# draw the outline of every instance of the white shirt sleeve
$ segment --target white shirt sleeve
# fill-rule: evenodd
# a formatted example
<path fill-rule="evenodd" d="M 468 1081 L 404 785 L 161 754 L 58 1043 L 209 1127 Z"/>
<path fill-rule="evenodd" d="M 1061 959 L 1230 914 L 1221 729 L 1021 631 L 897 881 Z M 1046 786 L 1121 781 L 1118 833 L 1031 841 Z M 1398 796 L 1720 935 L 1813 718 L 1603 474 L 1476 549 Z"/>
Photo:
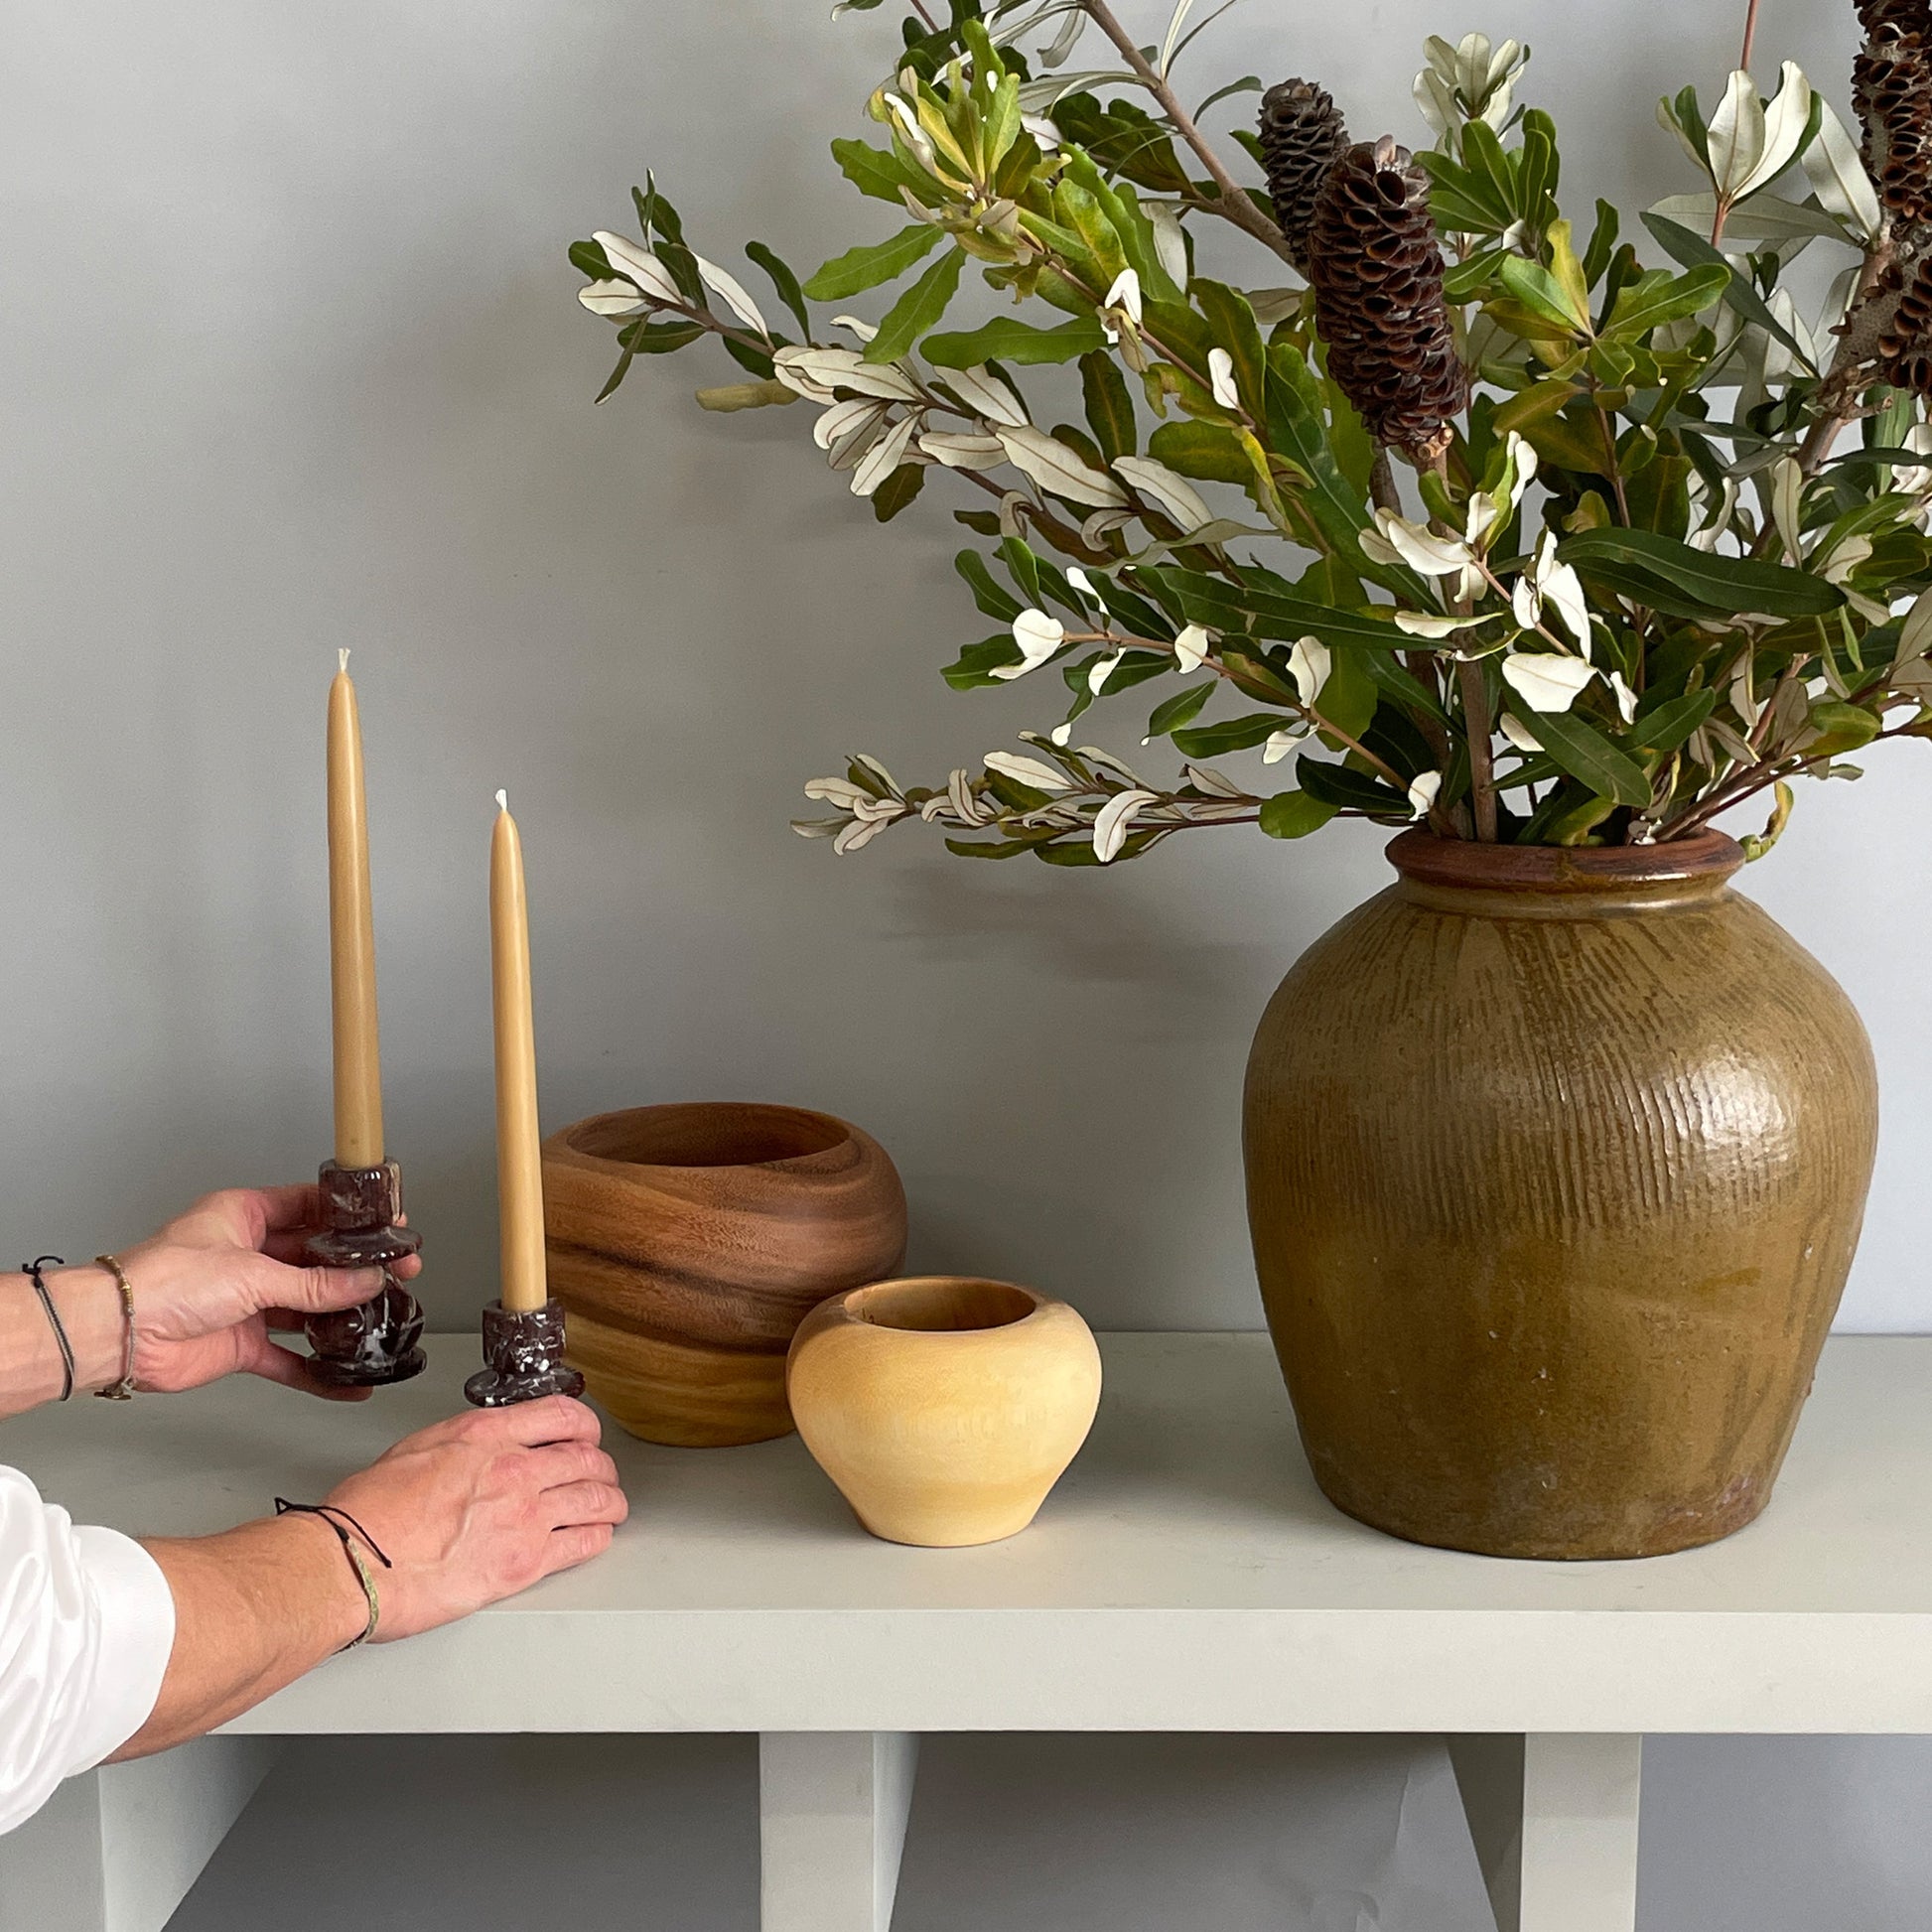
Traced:
<path fill-rule="evenodd" d="M 139 1544 L 113 1530 L 74 1526 L 64 1509 L 44 1503 L 33 1483 L 17 1470 L 0 1466 L 0 1833 L 11 1831 L 43 1807 L 63 1779 L 95 1766 L 137 1731 L 153 1712 L 174 1642 L 175 1612 L 171 1591 L 158 1565 Z"/>

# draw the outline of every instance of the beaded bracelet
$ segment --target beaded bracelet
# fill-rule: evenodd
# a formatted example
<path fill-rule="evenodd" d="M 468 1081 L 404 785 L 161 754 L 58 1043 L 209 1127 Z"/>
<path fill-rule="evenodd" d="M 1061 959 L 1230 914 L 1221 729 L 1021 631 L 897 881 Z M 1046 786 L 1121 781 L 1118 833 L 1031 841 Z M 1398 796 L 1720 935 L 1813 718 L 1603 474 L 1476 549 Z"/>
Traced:
<path fill-rule="evenodd" d="M 312 1514 L 327 1525 L 337 1536 L 357 1577 L 368 1604 L 368 1618 L 364 1630 L 342 1648 L 345 1650 L 364 1644 L 374 1637 L 379 1623 L 380 1604 L 373 1577 L 353 1539 L 358 1538 L 385 1568 L 393 1568 L 391 1562 L 357 1521 L 346 1512 L 334 1505 L 298 1503 L 276 1496 L 274 1506 L 277 1518 L 292 1513 Z"/>
<path fill-rule="evenodd" d="M 135 1320 L 133 1289 L 121 1263 L 114 1255 L 104 1254 L 96 1257 L 96 1263 L 112 1275 L 118 1287 L 122 1306 L 124 1333 L 123 1372 L 118 1382 L 97 1389 L 94 1393 L 101 1398 L 125 1402 L 134 1395 Z"/>

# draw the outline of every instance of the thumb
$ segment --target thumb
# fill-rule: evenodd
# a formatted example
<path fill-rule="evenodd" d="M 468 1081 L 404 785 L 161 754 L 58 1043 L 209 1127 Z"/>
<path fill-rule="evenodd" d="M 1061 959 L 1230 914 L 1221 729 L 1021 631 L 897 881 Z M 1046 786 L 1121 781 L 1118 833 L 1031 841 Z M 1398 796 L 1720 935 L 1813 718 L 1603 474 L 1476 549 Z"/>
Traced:
<path fill-rule="evenodd" d="M 378 1267 L 332 1269 L 315 1266 L 294 1267 L 262 1257 L 256 1272 L 258 1309 L 286 1309 L 303 1314 L 348 1309 L 373 1299 L 384 1287 L 384 1271 Z"/>

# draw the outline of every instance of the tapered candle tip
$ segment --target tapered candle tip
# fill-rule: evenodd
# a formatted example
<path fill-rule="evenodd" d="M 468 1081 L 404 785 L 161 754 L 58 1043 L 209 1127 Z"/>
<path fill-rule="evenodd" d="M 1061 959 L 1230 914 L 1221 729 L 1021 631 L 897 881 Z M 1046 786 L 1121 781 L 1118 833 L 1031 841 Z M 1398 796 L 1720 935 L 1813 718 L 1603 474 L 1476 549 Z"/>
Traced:
<path fill-rule="evenodd" d="M 500 811 L 508 812 L 506 789 L 499 789 L 494 795 Z"/>
<path fill-rule="evenodd" d="M 350 653 L 349 648 L 340 648 L 339 653 L 339 672 L 346 675 Z"/>

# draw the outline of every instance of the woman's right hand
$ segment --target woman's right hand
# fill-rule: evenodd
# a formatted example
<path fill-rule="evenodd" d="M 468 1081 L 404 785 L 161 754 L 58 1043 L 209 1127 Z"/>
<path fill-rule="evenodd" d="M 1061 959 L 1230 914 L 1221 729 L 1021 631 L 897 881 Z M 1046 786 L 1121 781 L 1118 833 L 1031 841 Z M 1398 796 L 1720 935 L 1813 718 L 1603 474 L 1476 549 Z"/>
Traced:
<path fill-rule="evenodd" d="M 524 1405 L 471 1412 L 404 1438 L 367 1469 L 339 1484 L 326 1501 L 356 1519 L 390 1562 L 389 1570 L 369 1561 L 381 1608 L 375 1642 L 402 1638 L 455 1620 L 605 1552 L 628 1510 L 612 1457 L 599 1447 L 601 1424 L 583 1403 L 557 1395 Z"/>

